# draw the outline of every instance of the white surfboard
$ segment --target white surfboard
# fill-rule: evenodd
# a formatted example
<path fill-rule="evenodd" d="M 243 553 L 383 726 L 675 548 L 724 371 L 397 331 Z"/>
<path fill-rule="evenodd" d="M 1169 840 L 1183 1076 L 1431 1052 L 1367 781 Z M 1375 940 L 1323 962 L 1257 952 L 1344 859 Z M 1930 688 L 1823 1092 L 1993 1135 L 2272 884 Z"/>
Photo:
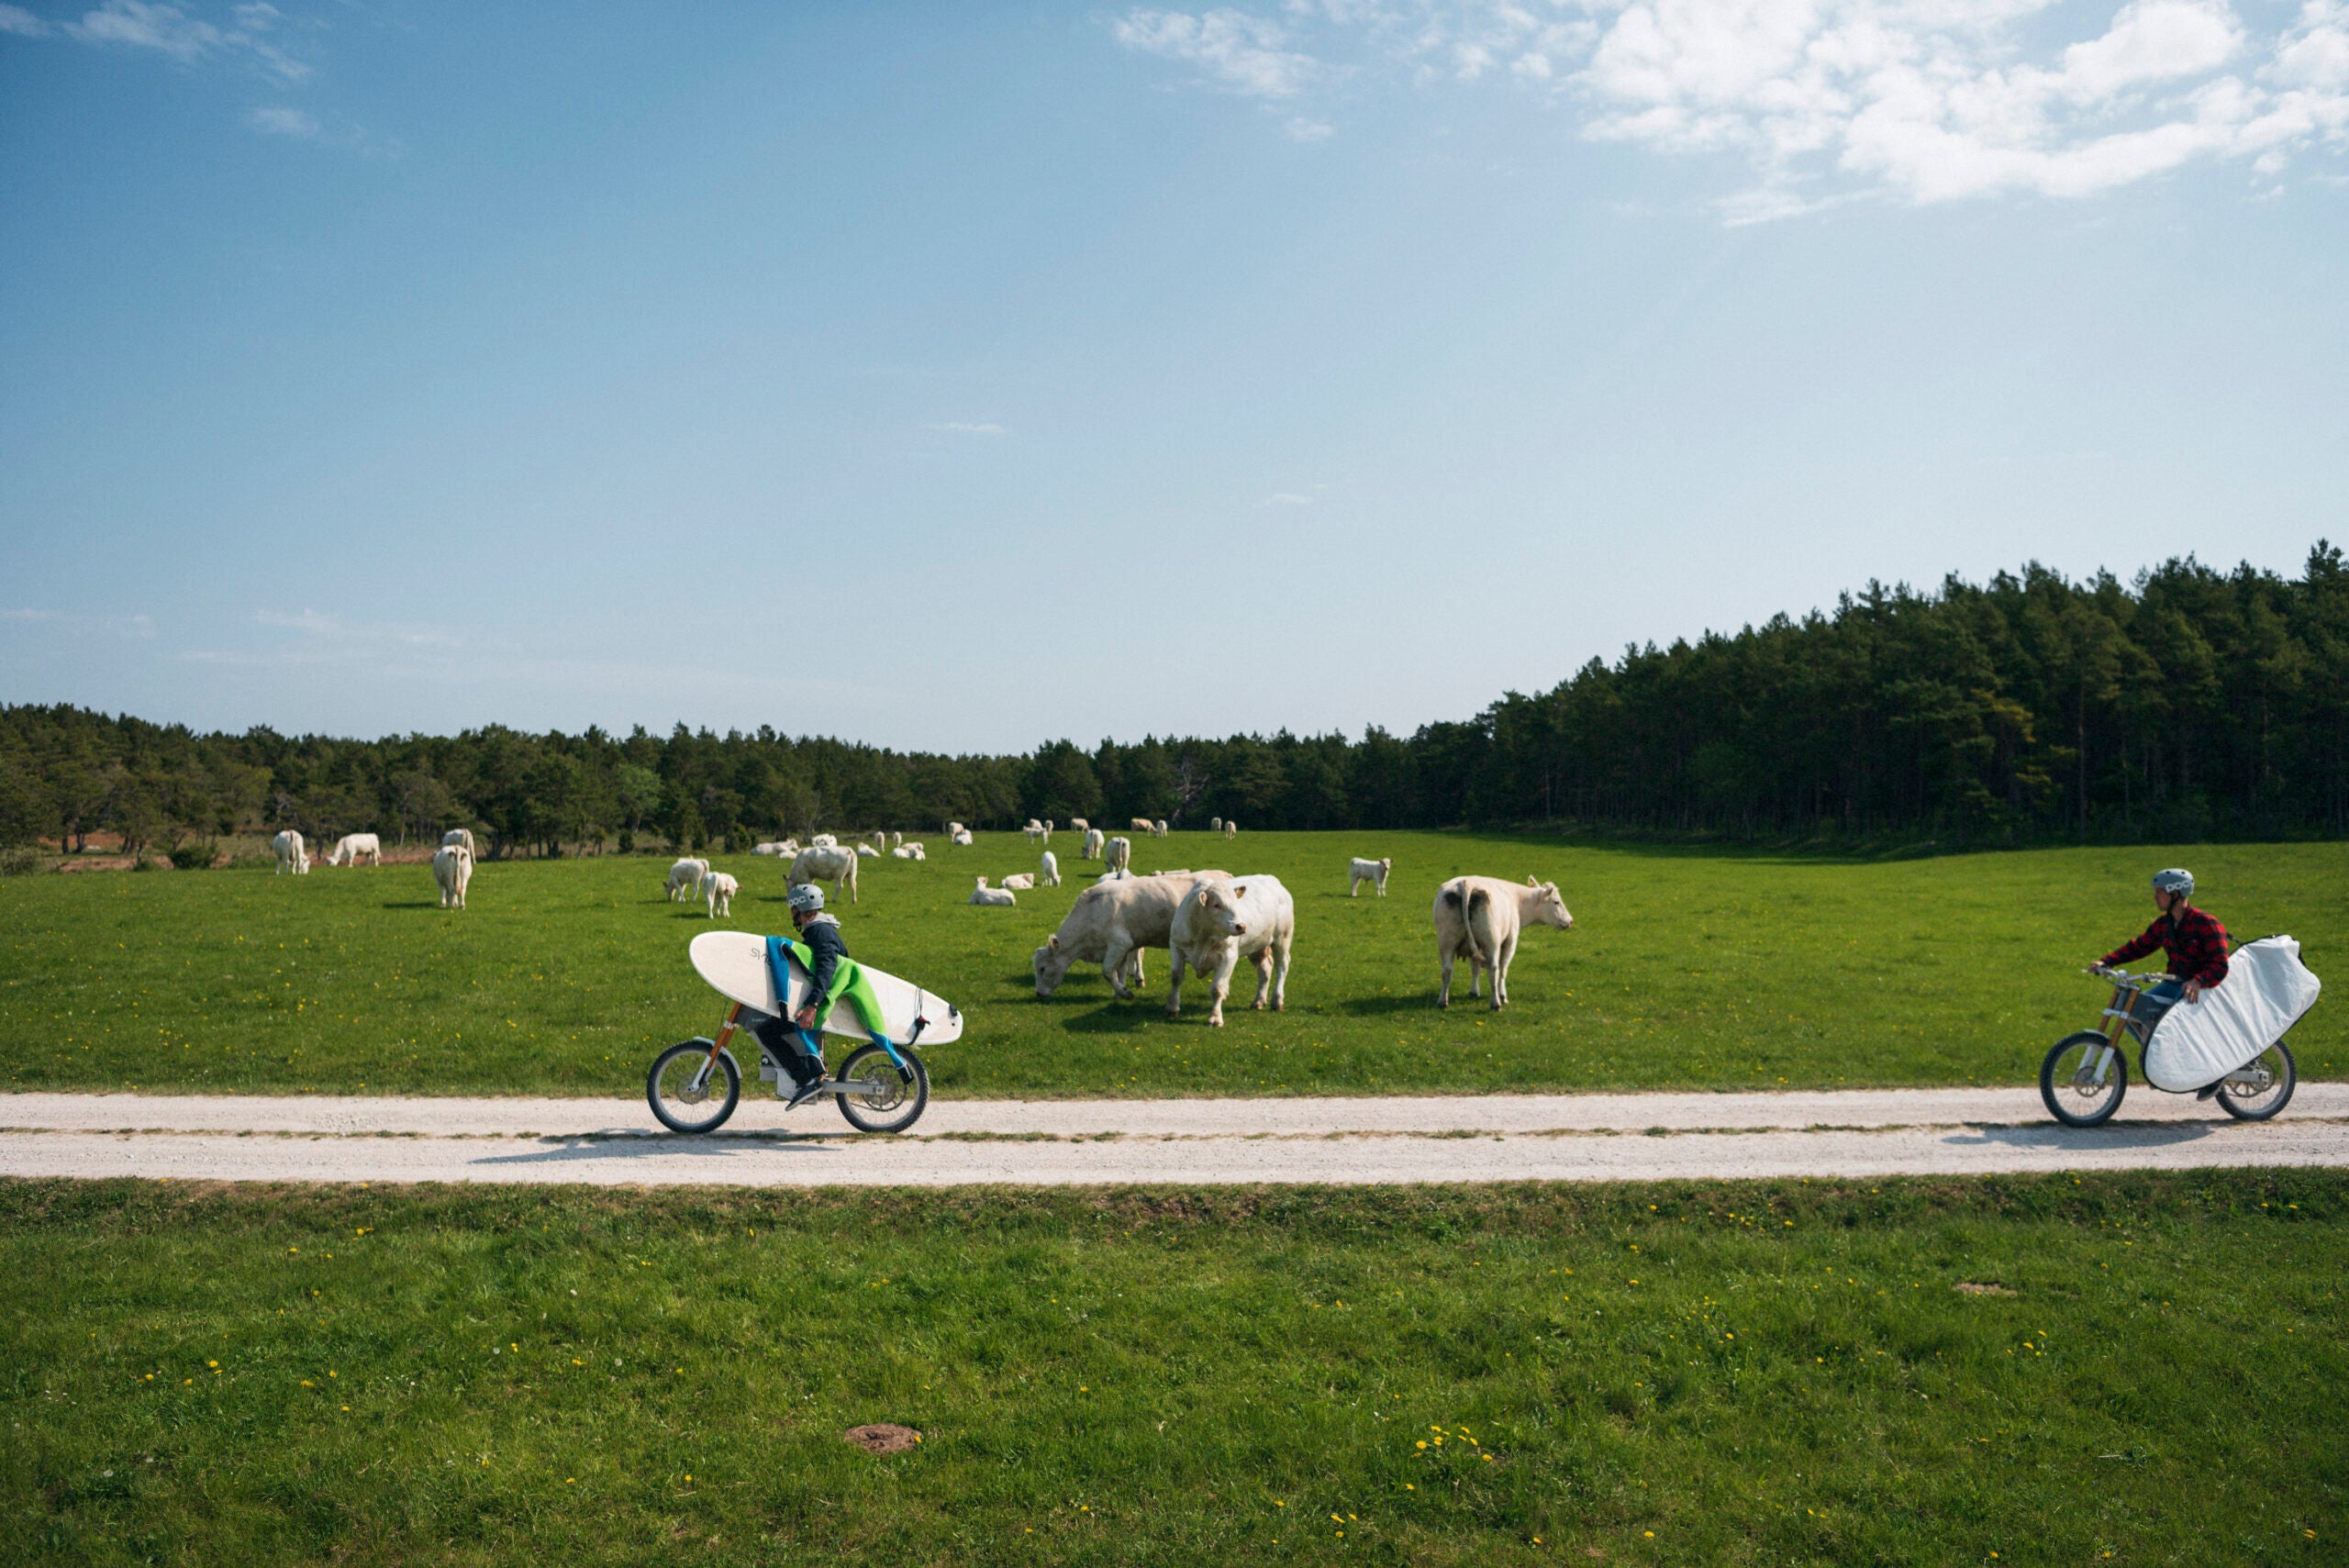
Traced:
<path fill-rule="evenodd" d="M 706 983 L 730 999 L 769 1015 L 785 1017 L 805 1004 L 811 985 L 810 976 L 794 957 L 788 963 L 789 995 L 778 1000 L 767 952 L 767 937 L 747 932 L 713 930 L 696 937 L 689 946 L 690 960 Z M 960 1039 L 963 1018 L 952 1004 L 906 981 L 864 964 L 863 971 L 881 1006 L 884 1025 L 895 1044 L 922 1048 Z M 843 997 L 822 1021 L 823 1031 L 860 1041 L 870 1038 L 852 1005 Z M 913 1034 L 917 1019 L 926 1020 L 917 1040 Z"/>
<path fill-rule="evenodd" d="M 2227 978 L 2191 1005 L 2180 998 L 2159 1019 L 2142 1055 L 2145 1077 L 2158 1088 L 2176 1092 L 2199 1090 L 2253 1061 L 2285 1034 L 2317 1000 L 2321 984 L 2299 961 L 2299 944 L 2288 936 L 2275 936 L 2246 944 L 2231 954 Z"/>

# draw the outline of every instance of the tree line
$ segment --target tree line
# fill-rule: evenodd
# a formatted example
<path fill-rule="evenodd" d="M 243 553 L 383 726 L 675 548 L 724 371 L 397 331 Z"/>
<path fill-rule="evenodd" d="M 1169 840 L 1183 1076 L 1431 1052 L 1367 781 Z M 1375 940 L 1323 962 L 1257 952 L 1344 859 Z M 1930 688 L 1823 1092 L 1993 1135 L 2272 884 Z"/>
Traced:
<path fill-rule="evenodd" d="M 963 823 L 1014 829 L 1028 817 L 1235 819 L 1251 828 L 1315 829 L 1549 823 L 1742 837 L 1930 835 L 1951 844 L 2343 833 L 2349 827 L 2349 564 L 2321 540 L 2298 578 L 2176 558 L 2123 583 L 2104 573 L 2078 584 L 2034 564 L 1976 586 L 1953 576 L 1930 592 L 1872 583 L 1824 611 L 1593 661 L 1545 693 L 1508 693 L 1471 719 L 1364 734 L 1048 742 L 1021 756 L 904 752 L 774 728 L 529 734 L 496 725 L 448 737 L 288 738 L 264 727 L 230 736 L 53 705 L 0 706 L 0 844 L 51 843 L 77 851 L 101 832 L 135 853 L 290 826 L 318 840 L 356 829 L 416 840 L 466 824 L 493 856 L 645 846 L 739 849 L 787 832 Z"/>

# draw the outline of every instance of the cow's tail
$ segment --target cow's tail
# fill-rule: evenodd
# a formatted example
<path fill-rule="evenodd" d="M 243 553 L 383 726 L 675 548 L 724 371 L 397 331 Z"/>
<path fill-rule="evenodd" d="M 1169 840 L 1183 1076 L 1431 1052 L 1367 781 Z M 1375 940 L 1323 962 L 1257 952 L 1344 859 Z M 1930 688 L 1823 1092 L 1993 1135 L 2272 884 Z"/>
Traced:
<path fill-rule="evenodd" d="M 1493 962 L 1492 955 L 1497 949 L 1491 940 L 1489 930 L 1478 931 L 1478 917 L 1481 913 L 1489 924 L 1491 895 L 1486 889 L 1471 887 L 1466 893 L 1464 910 L 1464 924 L 1472 958 L 1476 962 L 1488 965 Z"/>
<path fill-rule="evenodd" d="M 1483 954 L 1479 949 L 1472 914 L 1472 900 L 1476 895 L 1472 894 L 1464 881 L 1463 885 L 1457 889 L 1447 888 L 1442 895 L 1445 901 L 1458 910 L 1466 944 L 1473 962 L 1483 962 Z"/>

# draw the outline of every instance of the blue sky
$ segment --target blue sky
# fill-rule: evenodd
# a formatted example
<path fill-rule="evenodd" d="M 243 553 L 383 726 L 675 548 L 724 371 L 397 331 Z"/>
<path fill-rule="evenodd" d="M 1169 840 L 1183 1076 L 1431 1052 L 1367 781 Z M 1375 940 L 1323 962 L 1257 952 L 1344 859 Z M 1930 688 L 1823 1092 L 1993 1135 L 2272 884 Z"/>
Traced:
<path fill-rule="evenodd" d="M 1049 737 L 1413 726 L 1553 684 L 1593 655 L 1830 604 L 1841 588 L 2044 562 L 2074 574 L 2189 552 L 2294 572 L 2314 539 L 2349 528 L 2349 9 L 2332 0 L 2040 5 L 2025 0 L 1589 0 L 1569 5 L 1267 4 L 1248 8 L 82 4 L 0 6 L 0 700 L 75 702 L 205 726 L 328 731 L 761 724 L 936 750 L 1023 749 Z"/>

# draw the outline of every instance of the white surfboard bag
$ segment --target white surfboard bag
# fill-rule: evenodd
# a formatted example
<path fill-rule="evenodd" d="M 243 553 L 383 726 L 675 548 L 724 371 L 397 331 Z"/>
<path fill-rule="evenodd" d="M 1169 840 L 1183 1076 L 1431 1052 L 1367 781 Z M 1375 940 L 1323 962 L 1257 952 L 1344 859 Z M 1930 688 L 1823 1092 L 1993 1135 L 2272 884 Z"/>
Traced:
<path fill-rule="evenodd" d="M 2202 992 L 2197 1004 L 2179 999 L 2158 1020 L 2143 1051 L 2143 1074 L 2155 1087 L 2171 1092 L 2198 1091 L 2252 1062 L 2280 1039 L 2317 1002 L 2321 984 L 2300 962 L 2299 942 L 2281 934 L 2246 944 L 2231 954 L 2227 977 L 2219 986 Z"/>

